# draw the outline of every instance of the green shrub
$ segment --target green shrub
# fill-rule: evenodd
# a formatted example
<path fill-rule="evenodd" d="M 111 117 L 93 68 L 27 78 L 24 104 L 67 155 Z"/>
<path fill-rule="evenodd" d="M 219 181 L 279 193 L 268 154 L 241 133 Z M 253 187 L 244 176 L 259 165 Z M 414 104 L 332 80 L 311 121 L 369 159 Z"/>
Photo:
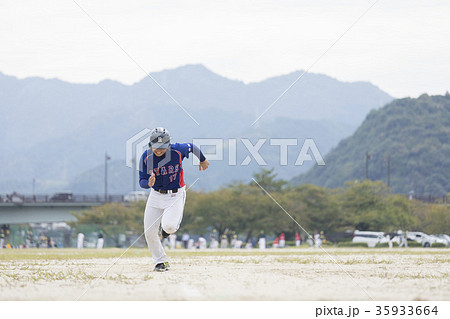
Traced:
<path fill-rule="evenodd" d="M 325 243 L 322 243 L 322 246 L 329 246 L 327 247 L 331 246 L 334 246 L 334 243 L 330 241 L 326 241 Z"/>
<path fill-rule="evenodd" d="M 418 242 L 414 241 L 408 241 L 408 247 L 422 247 L 422 244 Z"/>
<path fill-rule="evenodd" d="M 434 243 L 430 246 L 433 248 L 446 248 L 447 246 L 443 243 Z"/>
<path fill-rule="evenodd" d="M 389 244 L 387 243 L 379 243 L 377 244 L 376 244 L 375 248 L 388 248 L 389 246 Z M 393 242 L 392 245 L 393 243 L 393 247 L 398 247 L 398 246 L 397 242 Z"/>
<path fill-rule="evenodd" d="M 354 237 L 346 237 L 339 239 L 339 242 L 352 242 L 353 238 Z"/>
<path fill-rule="evenodd" d="M 366 243 L 356 242 L 358 243 L 352 242 L 339 242 L 337 245 L 337 247 L 361 247 L 368 248 L 368 245 Z"/>

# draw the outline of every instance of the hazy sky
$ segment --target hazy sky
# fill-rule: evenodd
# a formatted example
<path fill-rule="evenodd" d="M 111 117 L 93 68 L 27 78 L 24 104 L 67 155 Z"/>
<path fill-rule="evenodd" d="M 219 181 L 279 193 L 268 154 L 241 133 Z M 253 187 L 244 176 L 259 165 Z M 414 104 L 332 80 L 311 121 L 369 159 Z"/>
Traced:
<path fill-rule="evenodd" d="M 251 82 L 309 67 L 374 1 L 359 0 L 353 1 L 322 1 L 318 0 L 300 1 L 279 0 L 275 1 L 219 0 L 192 1 L 174 0 L 153 1 L 149 0 L 120 1 L 116 0 L 100 1 L 76 0 L 146 71 L 152 72 L 187 64 L 200 63 L 217 73 L 230 78 Z M 344 81 L 369 81 L 396 97 L 417 96 L 422 93 L 443 94 L 450 89 L 450 1 L 426 0 L 380 0 L 309 72 L 326 74 Z M 71 0 L 0 0 L 0 72 L 22 78 L 30 76 L 54 77 L 73 82 L 97 82 L 108 77 L 130 85 L 146 76 Z"/>

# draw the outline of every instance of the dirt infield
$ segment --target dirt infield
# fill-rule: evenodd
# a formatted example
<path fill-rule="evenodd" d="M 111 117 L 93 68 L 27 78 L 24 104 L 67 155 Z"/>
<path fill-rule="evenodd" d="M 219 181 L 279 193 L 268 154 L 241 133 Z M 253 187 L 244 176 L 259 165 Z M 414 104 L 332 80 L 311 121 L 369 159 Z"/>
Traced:
<path fill-rule="evenodd" d="M 338 266 L 324 251 L 311 249 L 270 249 L 263 251 L 256 250 L 178 251 L 169 252 L 172 270 L 164 273 L 152 272 L 153 263 L 146 249 L 132 249 L 111 267 L 123 251 L 118 249 L 90 250 L 57 249 L 25 250 L 0 250 L 0 300 L 218 300 L 372 300 L 450 300 L 450 266 L 450 249 L 359 249 L 327 248 L 327 252 L 340 264 Z"/>

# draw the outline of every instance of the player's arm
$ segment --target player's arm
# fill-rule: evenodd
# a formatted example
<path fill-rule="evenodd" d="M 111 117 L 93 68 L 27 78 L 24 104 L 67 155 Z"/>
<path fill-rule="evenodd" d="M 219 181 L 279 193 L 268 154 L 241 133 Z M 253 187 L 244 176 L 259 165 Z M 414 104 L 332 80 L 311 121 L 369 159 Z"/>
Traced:
<path fill-rule="evenodd" d="M 209 167 L 209 163 L 199 147 L 198 147 L 192 143 L 187 143 L 185 144 L 178 144 L 179 147 L 183 149 L 184 156 L 187 158 L 189 157 L 189 153 L 192 153 L 198 158 L 200 162 L 199 166 L 199 170 L 205 170 Z"/>
<path fill-rule="evenodd" d="M 154 173 L 152 171 L 152 175 L 148 174 L 147 167 L 146 159 L 147 157 L 147 152 L 144 152 L 140 159 L 139 170 L 139 184 L 141 188 L 147 189 L 153 186 L 155 179 Z"/>
<path fill-rule="evenodd" d="M 201 151 L 200 148 L 195 145 L 191 143 L 188 145 L 191 145 L 192 149 L 192 153 L 199 158 L 200 161 L 199 166 L 199 170 L 205 170 L 209 167 L 209 163 L 204 155 Z"/>
<path fill-rule="evenodd" d="M 200 172 L 202 170 L 206 170 L 209 166 L 210 164 L 206 158 L 205 159 L 205 160 L 200 162 L 199 164 L 199 168 Z"/>
<path fill-rule="evenodd" d="M 202 162 L 206 161 L 206 157 L 204 155 L 201 151 L 200 148 L 195 145 L 191 143 L 186 144 L 189 146 L 191 152 Z"/>

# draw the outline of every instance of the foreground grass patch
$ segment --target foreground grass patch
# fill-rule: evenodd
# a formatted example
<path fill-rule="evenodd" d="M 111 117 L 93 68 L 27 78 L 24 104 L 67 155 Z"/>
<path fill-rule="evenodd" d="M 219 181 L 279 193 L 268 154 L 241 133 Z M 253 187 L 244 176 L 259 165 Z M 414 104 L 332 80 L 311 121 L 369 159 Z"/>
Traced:
<path fill-rule="evenodd" d="M 0 251 L 0 260 L 4 261 L 13 260 L 61 260 L 82 259 L 105 258 L 116 258 L 122 255 L 125 251 L 125 249 L 115 248 L 109 248 L 100 250 L 92 249 L 78 249 L 67 248 L 63 249 L 13 249 Z M 121 258 L 150 257 L 150 254 L 147 249 L 138 249 L 132 248 L 127 251 Z"/>
<path fill-rule="evenodd" d="M 252 249 L 248 250 L 246 249 L 236 250 L 232 249 L 216 250 L 176 250 L 172 251 L 168 250 L 167 254 L 171 257 L 233 256 L 321 256 L 329 254 L 332 255 L 359 255 L 363 256 L 392 255 L 439 255 L 450 256 L 450 250 L 446 249 L 431 248 L 393 249 L 346 248 L 326 247 L 325 251 L 321 249 L 311 249 L 307 248 L 301 249 L 296 248 L 284 249 L 268 249 L 264 250 Z M 66 248 L 64 249 L 6 249 L 0 250 L 0 261 L 25 260 L 63 260 L 84 259 L 107 258 L 118 258 L 123 254 L 122 258 L 151 257 L 147 248 L 132 248 L 125 252 L 125 249 L 117 248 L 107 248 L 102 250 L 92 249 L 78 249 Z M 446 262 L 447 258 L 441 259 L 436 262 Z"/>

